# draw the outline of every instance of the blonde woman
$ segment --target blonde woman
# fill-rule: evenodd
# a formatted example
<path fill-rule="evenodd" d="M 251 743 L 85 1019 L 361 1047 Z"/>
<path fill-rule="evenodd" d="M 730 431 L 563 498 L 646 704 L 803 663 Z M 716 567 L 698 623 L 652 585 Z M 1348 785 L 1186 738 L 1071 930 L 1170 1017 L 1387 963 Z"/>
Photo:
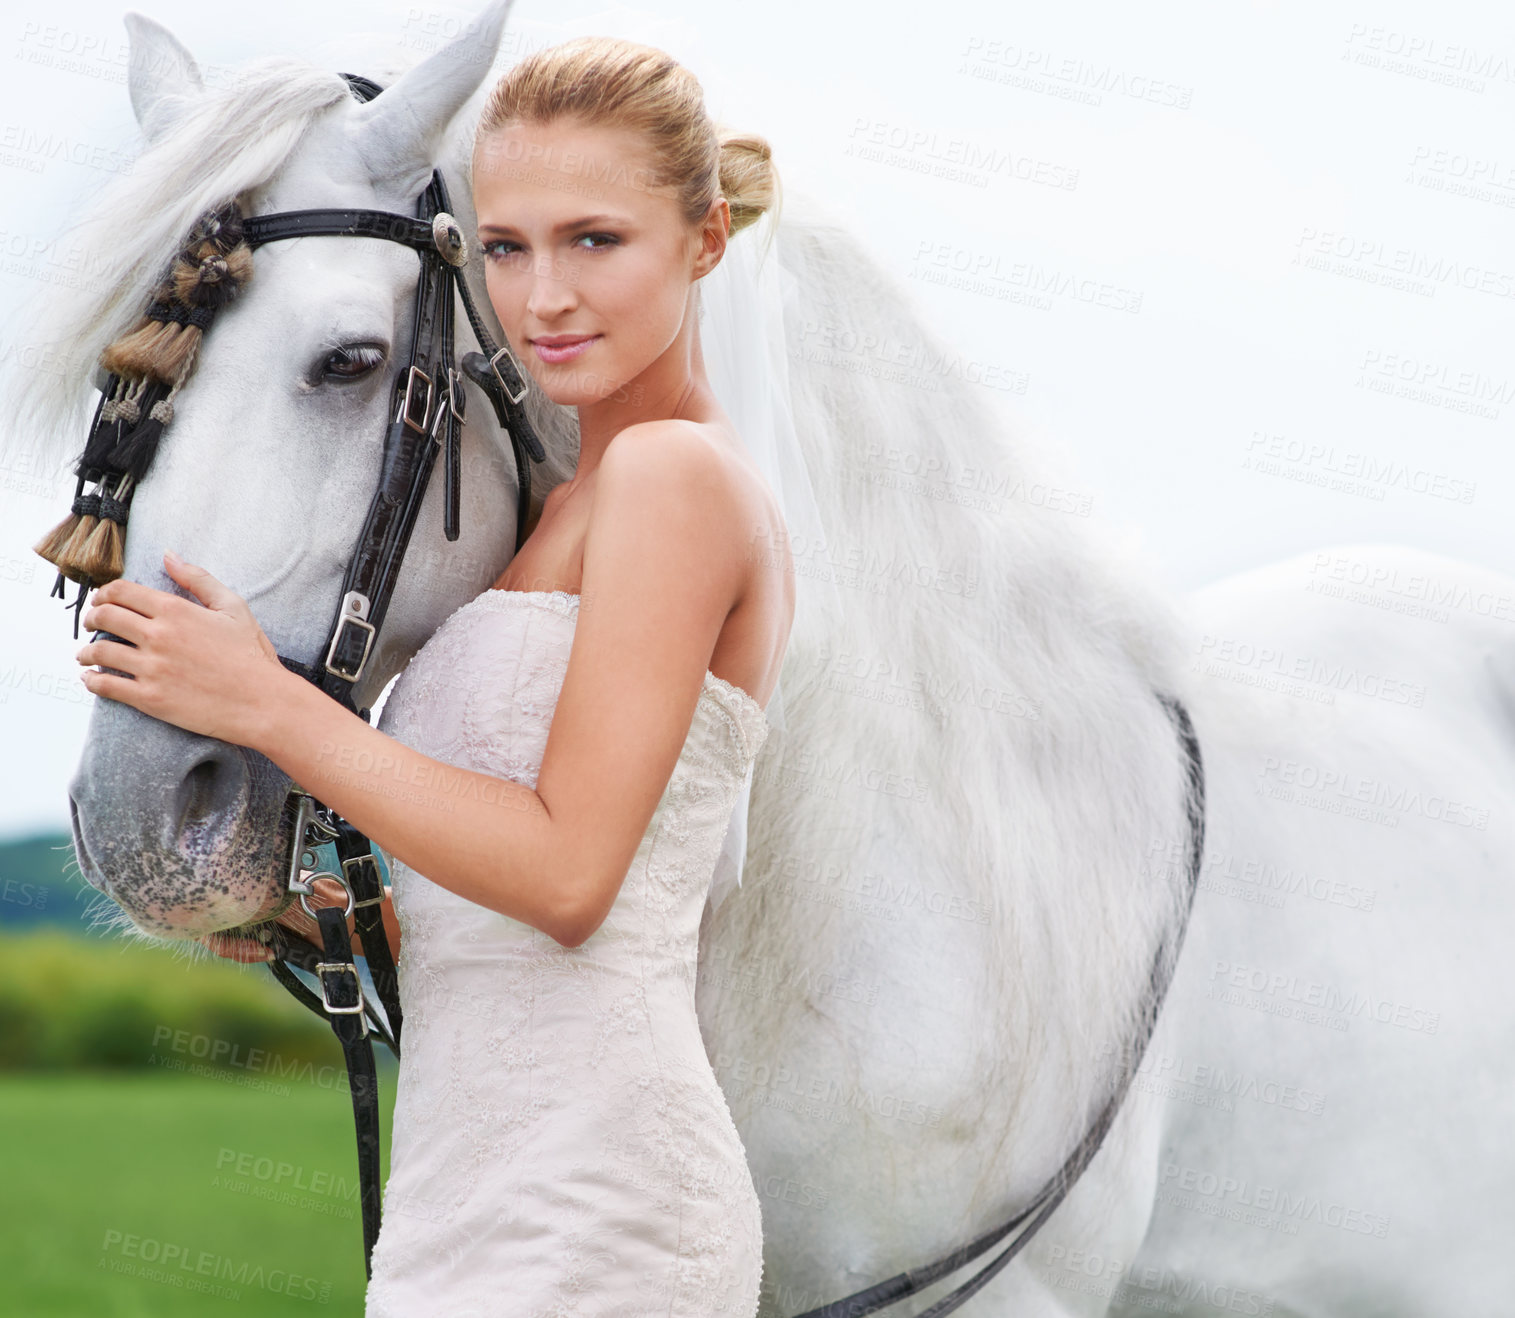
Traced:
<path fill-rule="evenodd" d="M 752 138 L 721 144 L 694 77 L 662 51 L 624 41 L 583 38 L 540 52 L 514 67 L 490 93 L 476 135 L 473 188 L 490 299 L 515 353 L 553 402 L 577 408 L 581 448 L 573 478 L 551 491 L 535 529 L 494 589 L 456 612 L 412 660 L 388 699 L 384 726 L 402 741 L 444 759 L 475 757 L 523 786 L 501 802 L 518 813 L 520 842 L 489 886 L 466 891 L 444 858 L 437 881 L 397 866 L 393 891 L 402 937 L 401 988 L 407 1026 L 382 1231 L 374 1252 L 369 1315 L 754 1315 L 762 1270 L 760 1209 L 741 1143 L 699 1037 L 693 994 L 699 920 L 728 820 L 768 729 L 763 708 L 777 680 L 794 612 L 794 579 L 788 556 L 750 552 L 779 519 L 773 495 L 714 397 L 699 353 L 696 286 L 721 260 L 730 235 L 762 214 L 776 190 L 765 143 Z"/>

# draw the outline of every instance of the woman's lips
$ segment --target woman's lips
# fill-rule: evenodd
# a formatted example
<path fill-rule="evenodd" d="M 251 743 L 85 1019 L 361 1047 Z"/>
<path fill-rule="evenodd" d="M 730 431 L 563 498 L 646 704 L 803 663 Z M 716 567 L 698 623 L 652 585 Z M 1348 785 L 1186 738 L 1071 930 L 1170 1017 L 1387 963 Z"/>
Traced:
<path fill-rule="evenodd" d="M 555 364 L 568 361 L 580 355 L 601 336 L 597 335 L 584 338 L 575 342 L 555 345 L 538 340 L 532 340 L 532 346 L 541 360 L 547 363 Z"/>

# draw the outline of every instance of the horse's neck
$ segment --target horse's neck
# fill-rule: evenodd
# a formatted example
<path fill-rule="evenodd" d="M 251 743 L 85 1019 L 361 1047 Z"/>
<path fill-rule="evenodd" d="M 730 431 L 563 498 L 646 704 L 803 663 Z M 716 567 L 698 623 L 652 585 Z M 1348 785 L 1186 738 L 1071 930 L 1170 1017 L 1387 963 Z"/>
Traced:
<path fill-rule="evenodd" d="M 1142 1020 L 1154 953 L 1182 918 L 1185 756 L 1154 690 L 1176 688 L 1182 633 L 1157 592 L 1068 518 L 1034 505 L 1041 474 L 960 373 L 904 386 L 844 342 L 843 329 L 885 345 L 941 348 L 893 284 L 840 227 L 794 221 L 785 251 L 798 299 L 791 328 L 830 326 L 838 342 L 791 359 L 796 418 L 831 541 L 806 573 L 834 572 L 857 587 L 840 589 L 841 608 L 797 617 L 785 695 L 791 731 L 754 787 L 749 873 L 774 889 L 757 900 L 730 903 L 710 924 L 718 961 L 773 966 L 798 984 L 824 967 L 911 991 L 878 1006 L 880 1021 L 905 1005 L 961 1034 L 943 1053 L 984 1063 L 974 1090 L 1024 1142 L 1016 1173 L 1049 1172 L 1076 1139 Z M 822 1074 L 836 1053 L 830 1016 L 806 1011 L 766 1004 L 749 1026 L 767 1039 L 782 1038 Z M 964 474 L 993 477 L 998 516 L 982 517 L 953 485 Z M 793 879 L 796 857 L 823 840 L 835 864 Z M 721 1023 L 735 1037 L 750 1027 Z"/>

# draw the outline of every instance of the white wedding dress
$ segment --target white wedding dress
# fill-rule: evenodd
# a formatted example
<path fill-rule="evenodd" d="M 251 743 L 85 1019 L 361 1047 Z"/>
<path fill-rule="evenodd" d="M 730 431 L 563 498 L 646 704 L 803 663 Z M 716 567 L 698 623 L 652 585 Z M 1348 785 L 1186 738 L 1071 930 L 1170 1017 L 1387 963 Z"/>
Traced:
<path fill-rule="evenodd" d="M 769 727 L 763 710 L 748 692 L 707 672 L 685 744 L 607 920 L 583 945 L 566 949 L 544 932 L 454 895 L 398 861 L 392 867 L 393 900 L 402 934 L 399 981 L 404 1023 L 389 1176 L 367 1298 L 366 1318 L 653 1318 L 756 1315 L 762 1268 L 761 1210 L 743 1147 L 698 1031 L 694 994 L 699 923 L 728 824 Z M 456 610 L 409 661 L 384 704 L 378 727 L 413 748 L 447 763 L 535 786 L 574 636 L 579 596 L 567 593 L 490 590 Z"/>

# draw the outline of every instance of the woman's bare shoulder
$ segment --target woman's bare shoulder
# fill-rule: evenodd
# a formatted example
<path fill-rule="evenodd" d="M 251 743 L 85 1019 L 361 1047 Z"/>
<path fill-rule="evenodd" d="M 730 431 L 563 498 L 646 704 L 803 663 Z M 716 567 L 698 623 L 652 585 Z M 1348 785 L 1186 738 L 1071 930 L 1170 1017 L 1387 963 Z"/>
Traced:
<path fill-rule="evenodd" d="M 620 430 L 607 448 L 600 464 L 601 475 L 613 474 L 617 481 L 633 483 L 643 479 L 677 485 L 692 493 L 699 492 L 710 498 L 719 498 L 722 491 L 734 499 L 741 496 L 748 473 L 732 456 L 726 434 L 712 424 L 681 419 L 659 419 L 635 423 Z"/>
<path fill-rule="evenodd" d="M 707 572 L 714 572 L 718 563 L 733 574 L 732 586 L 739 592 L 743 585 L 734 578 L 747 570 L 743 556 L 751 536 L 754 507 L 748 476 L 731 454 L 721 433 L 704 424 L 680 420 L 639 422 L 620 431 L 606 449 L 598 468 L 587 535 L 599 539 L 604 527 L 619 527 L 613 534 L 636 538 L 650 534 L 683 539 L 688 561 L 702 561 Z"/>
<path fill-rule="evenodd" d="M 633 423 L 621 429 L 607 447 L 601 465 L 618 455 L 621 461 L 645 459 L 655 454 L 665 454 L 670 459 L 685 456 L 694 457 L 702 450 L 715 451 L 712 443 L 713 429 L 709 424 L 680 418 L 657 418 Z"/>

